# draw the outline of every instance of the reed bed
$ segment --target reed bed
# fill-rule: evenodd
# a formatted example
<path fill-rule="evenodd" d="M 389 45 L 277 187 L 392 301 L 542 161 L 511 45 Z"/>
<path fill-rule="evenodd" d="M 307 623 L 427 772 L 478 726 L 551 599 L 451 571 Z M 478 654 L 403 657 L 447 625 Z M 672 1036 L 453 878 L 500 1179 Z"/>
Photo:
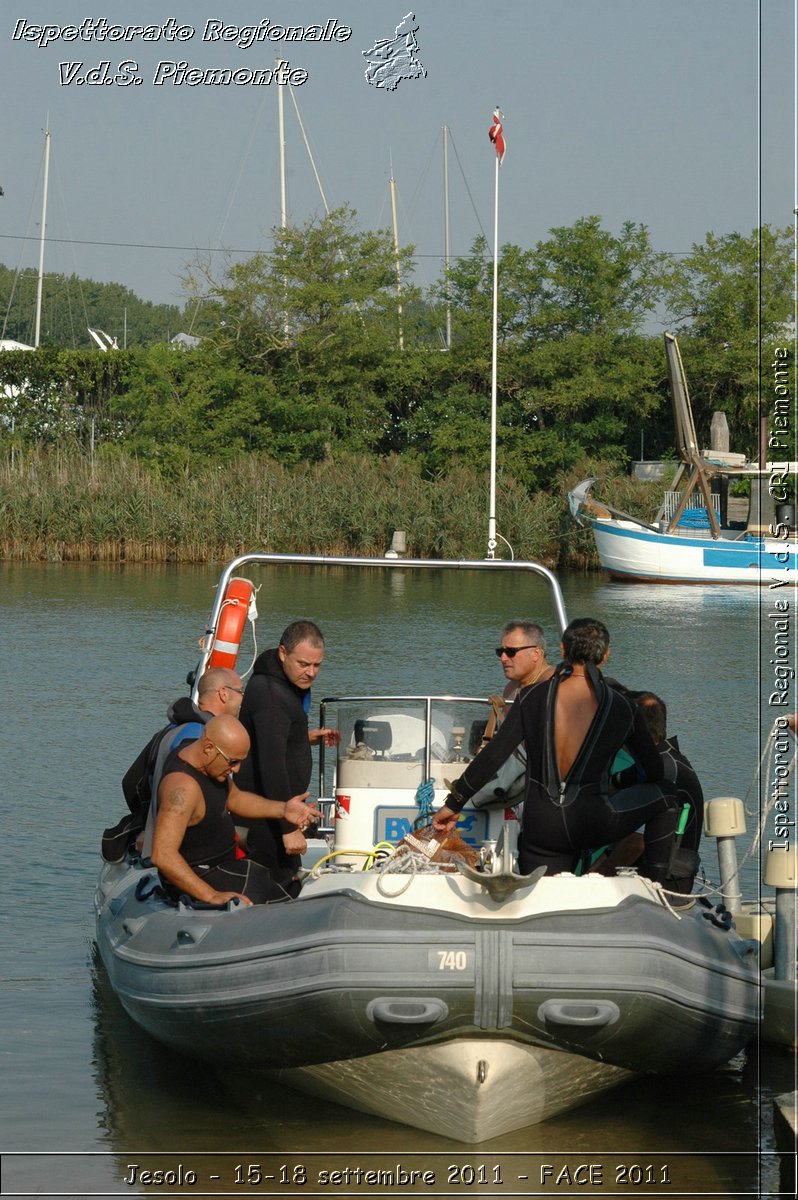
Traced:
<path fill-rule="evenodd" d="M 172 562 L 197 563 L 223 561 L 253 547 L 274 552 L 381 556 L 390 545 L 394 529 L 406 530 L 408 557 L 481 558 L 486 553 L 487 491 L 483 477 L 458 466 L 436 481 L 423 480 L 413 465 L 397 458 L 384 460 L 355 456 L 287 469 L 275 461 L 251 455 L 221 466 L 202 465 L 193 471 L 169 476 L 123 452 L 88 458 L 79 450 L 40 448 L 0 462 L 0 557 L 31 561 Z M 555 566 L 570 555 L 573 565 L 595 566 L 587 540 L 579 540 L 562 495 L 530 494 L 511 478 L 498 478 L 499 529 L 517 558 L 534 559 Z"/>

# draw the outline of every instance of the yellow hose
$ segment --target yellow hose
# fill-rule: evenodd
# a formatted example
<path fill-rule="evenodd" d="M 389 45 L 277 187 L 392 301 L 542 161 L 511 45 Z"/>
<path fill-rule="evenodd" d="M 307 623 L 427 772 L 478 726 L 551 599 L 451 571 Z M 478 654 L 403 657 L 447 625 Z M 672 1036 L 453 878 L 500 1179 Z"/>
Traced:
<path fill-rule="evenodd" d="M 374 845 L 371 850 L 343 849 L 332 851 L 318 860 L 312 869 L 311 874 L 315 876 L 318 868 L 323 864 L 339 856 L 348 855 L 355 855 L 363 857 L 368 861 L 363 866 L 364 871 L 369 869 L 369 864 L 368 860 L 372 860 L 376 858 L 376 852 L 382 849 L 387 849 L 393 852 L 396 848 L 392 843 L 386 842 L 381 842 Z"/>

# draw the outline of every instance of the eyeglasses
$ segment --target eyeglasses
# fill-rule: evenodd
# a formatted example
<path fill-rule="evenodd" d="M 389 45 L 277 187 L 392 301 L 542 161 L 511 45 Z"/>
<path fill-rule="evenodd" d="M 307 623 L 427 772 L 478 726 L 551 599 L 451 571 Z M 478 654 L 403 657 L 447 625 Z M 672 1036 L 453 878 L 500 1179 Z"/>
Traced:
<path fill-rule="evenodd" d="M 223 685 L 219 690 L 224 690 L 233 691 L 238 693 L 243 696 L 245 693 L 245 687 L 237 687 L 230 685 Z"/>
<path fill-rule="evenodd" d="M 240 765 L 243 759 L 239 757 L 230 757 L 214 743 L 210 741 L 210 743 L 221 757 L 225 760 L 230 768 L 233 768 Z"/>
<path fill-rule="evenodd" d="M 504 655 L 511 659 L 512 659 L 522 650 L 541 647 L 532 644 L 515 647 L 510 647 L 500 646 L 495 649 L 496 656 L 500 658 Z"/>

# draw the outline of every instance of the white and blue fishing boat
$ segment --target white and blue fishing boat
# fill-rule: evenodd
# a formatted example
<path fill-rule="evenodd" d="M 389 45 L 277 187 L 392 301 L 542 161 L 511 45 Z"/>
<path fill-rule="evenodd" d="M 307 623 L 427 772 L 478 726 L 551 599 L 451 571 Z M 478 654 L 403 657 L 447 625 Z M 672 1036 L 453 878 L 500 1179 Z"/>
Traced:
<path fill-rule="evenodd" d="M 796 541 L 794 507 L 776 508 L 772 499 L 790 495 L 798 464 L 791 462 L 750 463 L 744 455 L 715 450 L 699 450 L 682 362 L 675 337 L 666 333 L 665 340 L 677 446 L 681 462 L 657 514 L 650 523 L 616 509 L 591 494 L 596 478 L 583 479 L 567 496 L 573 518 L 591 527 L 601 567 L 615 580 L 669 583 L 714 583 L 770 585 L 798 582 L 798 545 Z M 729 483 L 743 478 L 750 482 L 751 500 L 746 521 L 730 520 L 727 503 Z"/>

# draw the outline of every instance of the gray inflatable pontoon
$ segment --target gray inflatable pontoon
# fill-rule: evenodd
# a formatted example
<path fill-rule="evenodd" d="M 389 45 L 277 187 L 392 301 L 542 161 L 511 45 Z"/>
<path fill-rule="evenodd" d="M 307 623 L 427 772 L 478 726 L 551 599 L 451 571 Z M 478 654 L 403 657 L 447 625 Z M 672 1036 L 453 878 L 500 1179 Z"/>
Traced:
<path fill-rule="evenodd" d="M 757 1026 L 759 995 L 755 942 L 741 940 L 719 912 L 699 901 L 688 912 L 672 912 L 657 889 L 641 878 L 562 875 L 538 879 L 499 899 L 463 874 L 383 871 L 316 872 L 295 901 L 222 911 L 171 906 L 158 895 L 153 871 L 131 863 L 104 867 L 96 894 L 98 946 L 114 991 L 131 1017 L 150 1034 L 178 1051 L 214 1062 L 281 1071 L 289 1083 L 367 1111 L 469 1141 L 478 1141 L 559 1113 L 636 1074 L 693 1072 L 723 1064 L 743 1047 Z"/>

